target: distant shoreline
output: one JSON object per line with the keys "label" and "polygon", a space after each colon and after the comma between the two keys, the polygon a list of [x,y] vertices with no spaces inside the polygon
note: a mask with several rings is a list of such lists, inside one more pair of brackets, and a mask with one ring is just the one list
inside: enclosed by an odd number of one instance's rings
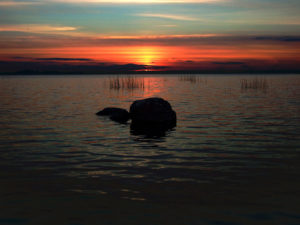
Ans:
{"label": "distant shoreline", "polygon": [[264,71],[246,72],[210,72],[188,71],[154,71],[148,72],[148,71],[114,72],[104,72],[94,73],[72,72],[31,72],[27,71],[29,72],[20,72],[6,73],[4,72],[0,73],[0,76],[16,76],[20,75],[25,76],[39,75],[43,76],[46,75],[50,76],[69,75],[90,75],[94,76],[103,75],[282,75],[286,74],[293,75],[300,75],[300,71],[272,71],[268,72]]}

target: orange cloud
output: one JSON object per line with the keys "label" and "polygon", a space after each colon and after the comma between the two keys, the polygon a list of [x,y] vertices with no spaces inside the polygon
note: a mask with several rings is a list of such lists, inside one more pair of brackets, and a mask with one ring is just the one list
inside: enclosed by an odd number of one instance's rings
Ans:
{"label": "orange cloud", "polygon": [[19,32],[38,33],[43,33],[67,31],[73,31],[77,29],[76,27],[60,26],[45,25],[31,24],[26,24],[22,25],[0,25],[0,31],[14,31]]}

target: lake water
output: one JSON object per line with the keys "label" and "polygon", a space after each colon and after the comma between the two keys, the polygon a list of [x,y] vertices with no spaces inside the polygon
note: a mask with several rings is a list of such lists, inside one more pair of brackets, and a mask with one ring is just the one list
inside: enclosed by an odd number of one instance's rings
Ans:
{"label": "lake water", "polygon": [[[234,225],[239,224],[300,224],[300,75],[162,75],[148,76],[140,75],[133,78],[138,85],[134,87],[126,86],[127,76],[0,76],[0,224],[61,224],[72,225],[95,224],[188,224]],[[177,114],[177,125],[174,129],[155,135],[140,134],[130,131],[130,124],[119,124],[104,117],[99,117],[94,114],[105,107],[112,106],[129,109],[132,101],[155,96],[168,100]],[[121,86],[114,85],[118,78]]]}

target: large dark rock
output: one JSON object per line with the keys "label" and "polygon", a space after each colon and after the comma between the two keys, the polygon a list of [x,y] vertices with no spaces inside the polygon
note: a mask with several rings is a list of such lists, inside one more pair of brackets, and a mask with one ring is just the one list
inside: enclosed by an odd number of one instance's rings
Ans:
{"label": "large dark rock", "polygon": [[130,116],[132,121],[131,126],[132,130],[145,131],[160,131],[167,130],[176,126],[176,114],[171,107],[170,103],[161,98],[147,98],[149,99],[138,100],[134,102],[130,107]]}
{"label": "large dark rock", "polygon": [[117,122],[122,123],[126,123],[130,118],[129,114],[127,110],[121,108],[109,107],[102,110],[97,113],[96,114],[96,115],[103,116],[109,116],[110,119]]}

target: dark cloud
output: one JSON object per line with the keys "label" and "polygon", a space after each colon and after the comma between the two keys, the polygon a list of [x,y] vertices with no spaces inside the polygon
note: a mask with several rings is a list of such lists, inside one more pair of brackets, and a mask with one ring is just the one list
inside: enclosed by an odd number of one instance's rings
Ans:
{"label": "dark cloud", "polygon": [[260,36],[253,38],[256,40],[272,41],[289,42],[300,42],[300,36]]}
{"label": "dark cloud", "polygon": [[17,57],[12,57],[12,59],[28,59],[30,58],[15,56]]}
{"label": "dark cloud", "polygon": [[11,36],[1,37],[0,42],[0,48],[4,49],[17,48],[21,49],[26,48],[35,48],[58,47],[75,47],[82,46],[80,47],[124,46],[137,46],[152,45],[175,46],[204,46],[213,45],[218,46],[244,44],[256,44],[256,42],[262,42],[265,44],[273,44],[273,42],[290,43],[296,43],[300,42],[300,36],[249,36],[233,35],[207,36],[209,37],[201,36],[159,36],[151,38],[147,37],[142,37],[138,38],[134,37],[101,38],[79,37],[71,37],[73,38],[61,35],[52,36],[54,35],[36,34],[32,36],[25,35],[19,36]]}
{"label": "dark cloud", "polygon": [[17,57],[12,57],[12,59],[29,60],[46,61],[50,62],[53,61],[78,61],[89,62],[94,60],[87,58],[63,58],[59,57],[49,58],[37,58],[25,57],[15,56]]}
{"label": "dark cloud", "polygon": [[213,64],[222,65],[243,65],[246,63],[242,62],[212,62]]}
{"label": "dark cloud", "polygon": [[161,66],[152,66],[137,64],[119,64],[97,63],[82,64],[78,65],[74,64],[69,64],[65,63],[63,64],[50,61],[43,62],[35,61],[0,61],[1,73],[3,74],[7,73],[18,74],[92,74],[115,73],[129,73],[138,71],[155,70],[165,70],[169,67]]}
{"label": "dark cloud", "polygon": [[146,66],[147,69],[154,70],[165,70],[171,68],[167,66]]}
{"label": "dark cloud", "polygon": [[92,59],[86,58],[35,58],[35,60],[46,61],[93,61]]}
{"label": "dark cloud", "polygon": [[164,73],[300,73],[299,60],[297,58],[289,60],[282,59],[280,60],[256,60],[246,59],[242,61],[194,61],[190,60],[184,61],[179,61],[171,66],[152,66],[140,64],[116,64],[105,62],[87,61],[73,63],[73,61],[34,61],[21,57],[14,57],[17,59],[13,61],[0,61],[1,74],[26,74],[30,75],[39,74],[47,74],[51,75],[60,74],[127,74],[148,71]]}

